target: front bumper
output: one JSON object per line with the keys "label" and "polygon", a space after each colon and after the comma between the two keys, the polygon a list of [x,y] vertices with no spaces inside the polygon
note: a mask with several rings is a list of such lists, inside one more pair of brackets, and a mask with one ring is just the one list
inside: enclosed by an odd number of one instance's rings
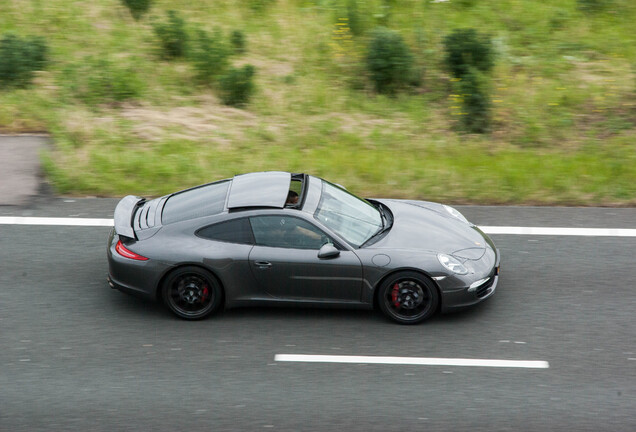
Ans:
{"label": "front bumper", "polygon": [[497,249],[496,256],[496,263],[488,275],[482,279],[480,284],[477,280],[470,285],[465,287],[447,290],[442,289],[442,304],[441,309],[443,313],[462,309],[484,301],[492,296],[495,292],[498,284],[500,269],[500,255]]}

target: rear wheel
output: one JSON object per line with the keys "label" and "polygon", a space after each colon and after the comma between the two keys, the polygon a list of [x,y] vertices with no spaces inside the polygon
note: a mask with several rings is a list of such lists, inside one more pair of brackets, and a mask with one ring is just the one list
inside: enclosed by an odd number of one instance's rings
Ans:
{"label": "rear wheel", "polygon": [[191,320],[195,320],[204,318],[218,310],[221,304],[222,296],[222,290],[216,278],[209,272],[201,268],[192,266],[179,268],[169,275],[164,282],[162,288],[162,297],[165,303],[171,311],[181,318]]}
{"label": "rear wheel", "polygon": [[402,272],[391,276],[381,284],[378,294],[378,303],[383,313],[390,319],[401,324],[416,324],[421,322],[432,316],[436,311],[439,304],[439,295],[436,287],[432,281],[425,277],[415,272]]}

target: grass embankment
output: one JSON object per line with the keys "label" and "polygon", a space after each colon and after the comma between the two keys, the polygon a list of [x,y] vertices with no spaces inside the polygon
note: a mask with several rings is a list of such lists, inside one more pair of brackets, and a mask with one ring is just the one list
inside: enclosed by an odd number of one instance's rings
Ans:
{"label": "grass embankment", "polygon": [[[61,194],[156,195],[252,170],[284,170],[310,172],[346,186],[360,195],[404,197],[462,203],[515,203],[586,205],[636,205],[636,49],[634,27],[636,7],[631,0],[612,0],[611,5],[597,12],[580,11],[577,0],[533,1],[374,1],[357,2],[359,24],[366,33],[382,22],[402,33],[423,73],[420,86],[392,97],[376,95],[364,72],[367,37],[336,33],[338,19],[347,16],[345,1],[273,0],[197,2],[156,0],[147,16],[136,22],[119,0],[1,2],[0,31],[46,37],[52,62],[29,89],[0,90],[0,132],[48,131],[56,147],[42,156],[49,179]],[[246,35],[247,51],[230,59],[235,65],[250,64],[256,66],[256,93],[245,110],[223,106],[214,87],[200,85],[188,60],[161,60],[151,22],[165,19],[167,9],[177,9],[191,30],[221,28],[226,35],[237,28]],[[484,136],[458,133],[452,81],[443,64],[443,38],[455,28],[473,27],[492,36],[497,62],[491,75],[492,127]],[[100,93],[99,78],[123,82],[134,96],[119,103]]]}

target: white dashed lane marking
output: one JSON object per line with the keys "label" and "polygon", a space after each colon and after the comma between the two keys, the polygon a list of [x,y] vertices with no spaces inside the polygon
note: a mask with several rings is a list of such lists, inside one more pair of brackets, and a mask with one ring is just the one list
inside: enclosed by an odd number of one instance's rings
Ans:
{"label": "white dashed lane marking", "polygon": [[444,358],[410,357],[370,356],[345,356],[323,355],[283,354],[275,354],[275,361],[282,362],[337,363],[360,364],[380,364],[403,365],[445,366],[482,367],[515,368],[546,369],[550,366],[547,361],[527,360],[508,360],[486,359]]}

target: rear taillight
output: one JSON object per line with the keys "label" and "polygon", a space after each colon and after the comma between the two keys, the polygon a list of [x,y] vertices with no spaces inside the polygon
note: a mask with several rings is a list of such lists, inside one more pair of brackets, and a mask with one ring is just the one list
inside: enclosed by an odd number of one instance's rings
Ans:
{"label": "rear taillight", "polygon": [[130,259],[143,261],[148,260],[148,258],[135,253],[126,248],[122,243],[120,239],[116,245],[116,251],[122,256]]}

